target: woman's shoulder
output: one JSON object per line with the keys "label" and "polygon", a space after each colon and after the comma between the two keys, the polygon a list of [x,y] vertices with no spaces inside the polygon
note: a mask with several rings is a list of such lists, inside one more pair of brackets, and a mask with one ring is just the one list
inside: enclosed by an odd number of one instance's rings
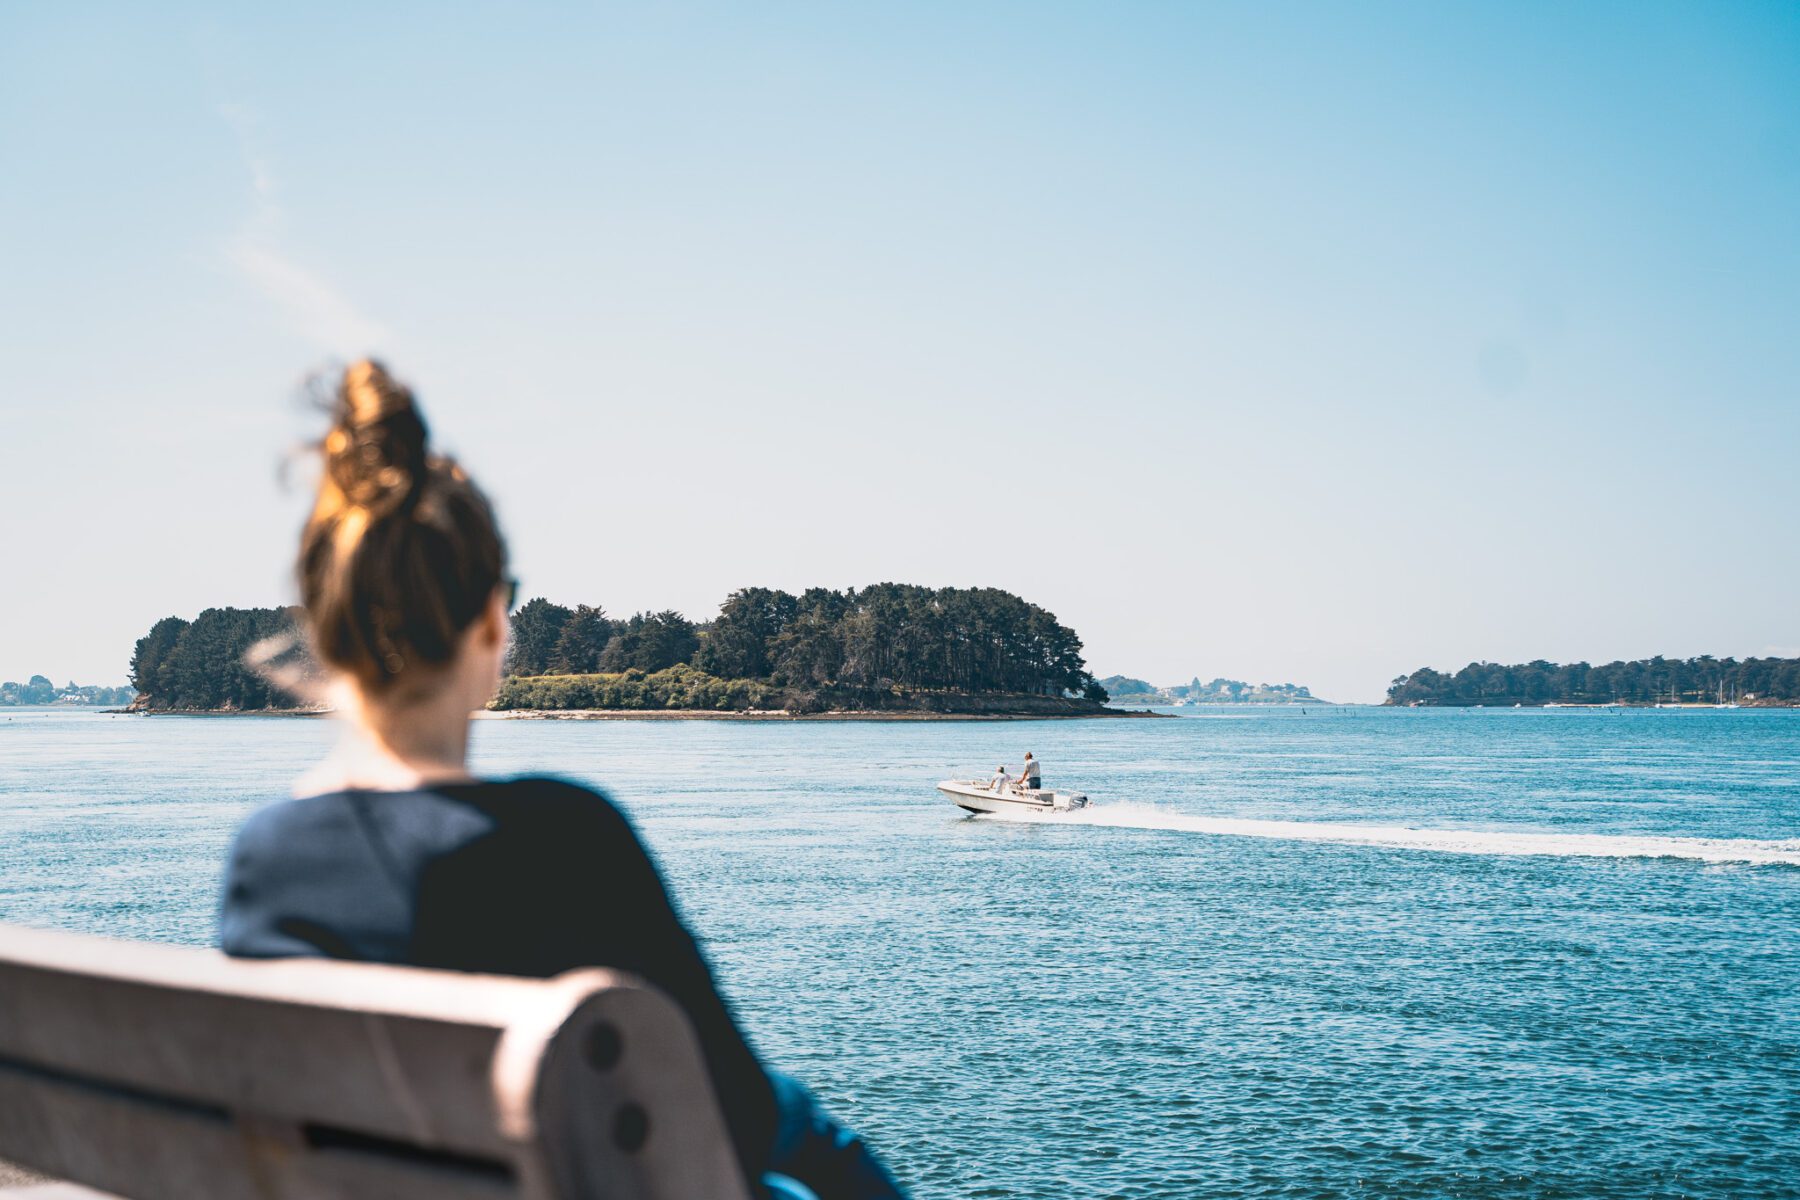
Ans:
{"label": "woman's shoulder", "polygon": [[611,838],[626,834],[635,837],[630,821],[602,790],[558,776],[536,774],[509,778],[487,779],[439,786],[431,790],[432,803],[479,813],[491,823],[491,833],[512,839],[551,840],[566,837],[579,842],[596,835]]}
{"label": "woman's shoulder", "polygon": [[560,816],[602,818],[622,817],[618,809],[604,792],[590,786],[554,775],[528,775],[517,777],[481,780],[445,786],[436,790],[443,796],[493,809],[505,809],[509,815],[539,818]]}
{"label": "woman's shoulder", "polygon": [[556,800],[567,802],[610,803],[604,792],[594,787],[554,774],[529,774],[519,776],[482,779],[458,786],[488,789],[541,799]]}
{"label": "woman's shoulder", "polygon": [[443,789],[449,799],[482,811],[494,824],[494,832],[511,843],[535,846],[542,852],[555,854],[564,850],[587,852],[598,842],[619,845],[639,842],[633,824],[602,790],[554,775],[532,775],[505,779],[489,780]]}
{"label": "woman's shoulder", "polygon": [[354,822],[346,804],[346,794],[339,792],[290,797],[272,801],[253,810],[239,826],[237,841],[243,844],[282,840],[301,832],[312,833],[348,827]]}
{"label": "woman's shoulder", "polygon": [[284,841],[297,836],[309,839],[337,832],[350,832],[372,820],[379,825],[433,823],[462,814],[480,813],[494,827],[534,827],[572,823],[588,826],[628,822],[603,791],[549,774],[518,777],[435,784],[402,791],[343,789],[277,800],[251,812],[239,829],[238,842],[249,844]]}

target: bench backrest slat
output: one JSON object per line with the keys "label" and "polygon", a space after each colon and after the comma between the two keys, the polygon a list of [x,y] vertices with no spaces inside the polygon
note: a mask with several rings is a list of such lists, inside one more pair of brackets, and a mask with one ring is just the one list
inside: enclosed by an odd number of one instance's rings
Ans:
{"label": "bench backrest slat", "polygon": [[132,1197],[397,1197],[742,1197],[743,1185],[688,1022],[668,998],[626,975],[593,969],[542,981],[313,960],[239,961],[209,951],[121,942],[0,926],[0,1156]]}
{"label": "bench backrest slat", "polygon": [[120,1094],[92,1085],[33,1076],[16,1068],[0,1066],[0,1110],[9,1157],[30,1157],[33,1165],[111,1194],[149,1200],[267,1200],[271,1197],[364,1195],[403,1200],[507,1200],[524,1194],[512,1173],[460,1170],[398,1155],[372,1155],[286,1145],[278,1132],[259,1145],[258,1132],[225,1116],[146,1102],[141,1093]]}

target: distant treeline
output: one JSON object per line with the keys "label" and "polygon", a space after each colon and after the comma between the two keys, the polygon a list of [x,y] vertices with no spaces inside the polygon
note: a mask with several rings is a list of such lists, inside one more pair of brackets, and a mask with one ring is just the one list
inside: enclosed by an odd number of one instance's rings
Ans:
{"label": "distant treeline", "polygon": [[1099,681],[1114,703],[1146,705],[1195,704],[1328,704],[1313,695],[1307,687],[1288,683],[1277,684],[1261,683],[1255,684],[1218,677],[1203,683],[1196,675],[1190,684],[1160,687],[1132,677],[1110,676]]}
{"label": "distant treeline", "polygon": [[191,621],[173,616],[160,619],[135,646],[130,665],[130,681],[140,695],[140,706],[156,710],[253,710],[288,707],[296,703],[245,663],[245,654],[263,639],[294,630],[294,608],[209,608]]}
{"label": "distant treeline", "polygon": [[1395,679],[1388,691],[1387,704],[1454,706],[1563,703],[1590,704],[1716,703],[1730,701],[1748,704],[1800,704],[1800,659],[1752,658],[1740,661],[1730,658],[1665,659],[1660,657],[1594,666],[1585,663],[1557,664],[1541,660],[1515,665],[1472,663],[1451,675],[1425,668]]}
{"label": "distant treeline", "polygon": [[[658,674],[683,664],[718,684],[746,684],[696,702],[648,697],[642,707],[745,707],[824,692],[843,702],[875,701],[884,694],[936,691],[1027,694],[1104,700],[1105,694],[1085,668],[1080,638],[1045,610],[1001,589],[943,589],[885,583],[858,590],[809,589],[799,595],[759,587],[732,592],[713,621],[699,626],[676,612],[641,613],[616,621],[595,605],[570,608],[534,598],[514,615],[510,672],[517,677]],[[616,707],[607,691],[593,702],[547,705],[527,700],[522,686],[510,686],[501,696],[502,707]],[[691,691],[694,680],[685,675],[676,692]],[[555,698],[536,688],[532,700]]]}
{"label": "distant treeline", "polygon": [[[859,590],[810,589],[800,595],[756,587],[733,592],[713,621],[700,625],[673,611],[643,612],[615,620],[597,606],[568,607],[533,598],[513,615],[508,679],[495,703],[502,708],[635,708],[888,707],[925,693],[1012,694],[1104,701],[1105,692],[1085,669],[1080,638],[1046,611],[1005,591],[880,584]],[[144,707],[159,710],[254,710],[295,704],[244,662],[246,652],[263,639],[292,630],[296,610],[216,608],[194,618],[165,617],[135,644],[130,677]]]}
{"label": "distant treeline", "polygon": [[0,707],[55,704],[112,706],[129,704],[135,696],[133,688],[75,684],[73,680],[64,687],[55,686],[48,677],[33,674],[24,685],[12,680],[0,683]]}

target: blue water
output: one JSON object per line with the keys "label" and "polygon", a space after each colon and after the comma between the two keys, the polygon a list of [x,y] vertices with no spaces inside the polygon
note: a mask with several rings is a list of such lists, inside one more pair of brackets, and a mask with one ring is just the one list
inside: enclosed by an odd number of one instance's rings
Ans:
{"label": "blue water", "polygon": [[[921,1198],[1273,1196],[1650,1197],[1800,1194],[1800,711],[1227,710],[1158,721],[903,724],[481,723],[478,762],[488,772],[554,771],[606,785],[639,822],[764,1056],[804,1077],[878,1145]],[[320,720],[136,718],[19,710],[0,716],[0,919],[184,943],[210,940],[220,857],[234,824],[322,751],[333,731]],[[1049,783],[1083,788],[1098,802],[1092,814],[1034,823],[965,818],[933,792],[934,780],[1015,761],[1029,748],[1044,759]]]}

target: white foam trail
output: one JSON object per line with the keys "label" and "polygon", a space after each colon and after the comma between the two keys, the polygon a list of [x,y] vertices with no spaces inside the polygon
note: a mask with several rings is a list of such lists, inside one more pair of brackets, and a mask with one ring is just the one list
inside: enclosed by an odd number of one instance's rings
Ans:
{"label": "white foam trail", "polygon": [[1086,825],[1351,844],[1469,854],[1608,857],[1613,858],[1673,858],[1718,863],[1800,866],[1800,839],[1771,840],[1438,829],[1188,815],[1148,805],[1120,803],[1057,814],[994,814],[981,818],[1033,823]]}

